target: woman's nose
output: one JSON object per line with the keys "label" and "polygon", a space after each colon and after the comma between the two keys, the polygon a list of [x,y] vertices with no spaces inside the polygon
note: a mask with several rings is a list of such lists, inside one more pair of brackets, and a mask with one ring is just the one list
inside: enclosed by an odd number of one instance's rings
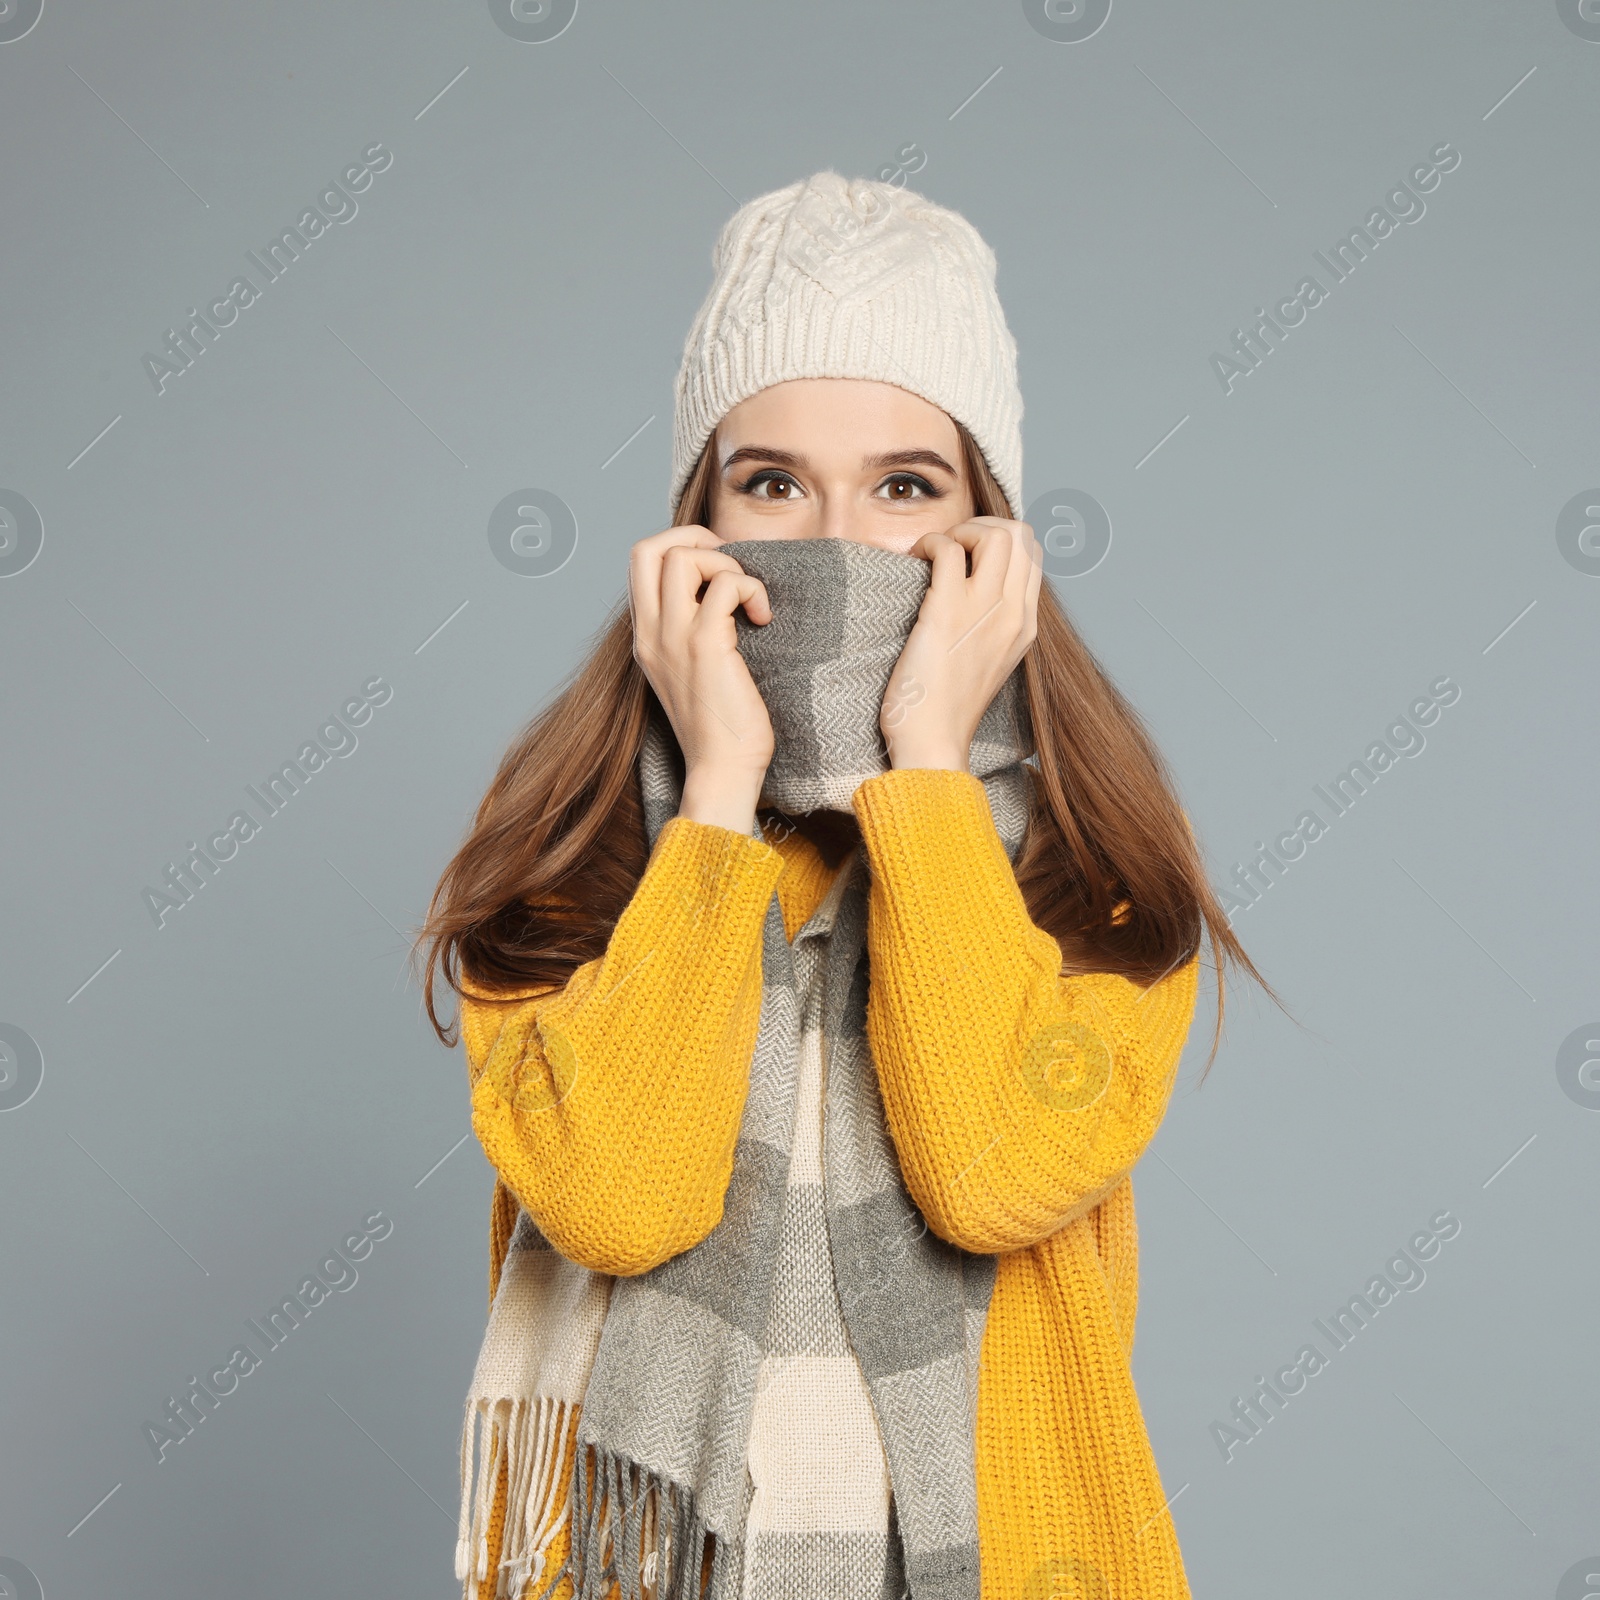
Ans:
{"label": "woman's nose", "polygon": [[862,542],[871,542],[868,527],[869,520],[854,495],[834,493],[821,495],[819,513],[813,537],[849,538]]}

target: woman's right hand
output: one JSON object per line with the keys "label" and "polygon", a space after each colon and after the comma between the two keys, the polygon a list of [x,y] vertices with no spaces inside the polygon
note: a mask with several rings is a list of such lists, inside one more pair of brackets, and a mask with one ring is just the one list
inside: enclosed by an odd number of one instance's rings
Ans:
{"label": "woman's right hand", "polygon": [[634,635],[633,652],[669,718],[685,758],[686,776],[680,815],[751,834],[761,786],[775,749],[768,712],[738,647],[733,611],[742,604],[751,622],[765,626],[772,614],[765,587],[718,548],[720,541],[704,526],[679,526],[636,542],[630,554],[629,583]]}

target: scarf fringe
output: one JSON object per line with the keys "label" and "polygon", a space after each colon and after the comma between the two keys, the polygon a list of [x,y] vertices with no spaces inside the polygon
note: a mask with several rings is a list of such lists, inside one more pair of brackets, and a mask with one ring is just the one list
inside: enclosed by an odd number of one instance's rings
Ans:
{"label": "scarf fringe", "polygon": [[[461,1498],[455,1566],[456,1578],[464,1584],[464,1600],[487,1600],[501,1592],[501,1573],[506,1594],[514,1596],[543,1576],[548,1546],[566,1520],[570,1507],[568,1476],[561,1471],[566,1440],[577,1408],[569,1401],[544,1396],[472,1401],[468,1404],[461,1443]],[[502,1465],[508,1462],[508,1488],[498,1574],[488,1573],[488,1528]]]}
{"label": "scarf fringe", "polygon": [[572,1475],[574,1510],[570,1559],[560,1576],[572,1577],[574,1600],[606,1600],[613,1584],[623,1600],[701,1600],[703,1563],[708,1539],[712,1544],[712,1573],[706,1600],[722,1600],[732,1579],[729,1546],[712,1534],[695,1510],[692,1492],[625,1457],[584,1443],[578,1447]]}
{"label": "scarf fringe", "polygon": [[[546,1397],[470,1401],[463,1428],[461,1452],[462,1491],[455,1568],[466,1600],[537,1594],[537,1600],[549,1600],[565,1577],[572,1581],[573,1600],[607,1600],[614,1585],[622,1600],[703,1600],[721,1600],[733,1579],[728,1543],[714,1537],[694,1509],[692,1493],[626,1457],[585,1444],[576,1448],[570,1472],[562,1472],[566,1444],[579,1408],[570,1402]],[[488,1530],[502,1466],[509,1478],[498,1572],[488,1572]],[[547,1551],[571,1515],[571,1547],[568,1560],[546,1577]],[[702,1574],[708,1540],[712,1546],[710,1586],[704,1589]]]}

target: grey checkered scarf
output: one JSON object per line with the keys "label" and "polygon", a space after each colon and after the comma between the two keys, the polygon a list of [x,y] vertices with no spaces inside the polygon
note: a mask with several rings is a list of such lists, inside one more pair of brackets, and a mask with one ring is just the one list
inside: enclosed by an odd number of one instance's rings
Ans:
{"label": "grey checkered scarf", "polygon": [[[601,1600],[615,1583],[624,1600],[698,1600],[709,1543],[711,1600],[836,1600],[845,1595],[980,1600],[975,1451],[978,1358],[996,1263],[934,1236],[908,1196],[889,1134],[866,1038],[868,871],[859,845],[792,946],[776,894],[763,924],[761,1013],[723,1220],[702,1242],[641,1276],[607,1279],[558,1258],[524,1212],[515,1228],[469,1400],[458,1573],[478,1600],[487,1503],[503,1453],[509,1453],[511,1491],[501,1560],[513,1593],[531,1575],[548,1597],[568,1575],[578,1600]],[[762,628],[737,615],[739,646],[768,709],[777,742],[760,801],[785,813],[850,809],[856,786],[887,768],[879,721],[889,677],[929,586],[929,563],[848,540],[744,540],[721,547],[767,586],[774,619]],[[860,1511],[839,1520],[822,1504],[800,1528],[751,1538],[753,1419],[760,1397],[795,1357],[852,1355],[869,1400],[893,1492],[887,1526],[863,1531]],[[1027,823],[1030,734],[1020,666],[986,710],[969,753],[1008,855],[1015,860]],[[638,762],[650,844],[681,803],[681,760],[669,727],[653,713]],[[818,1183],[801,1182],[790,1160],[809,1115],[826,1128]],[[568,1514],[573,1521],[570,1559],[551,1575],[539,1553]],[[554,1471],[574,1406],[578,1408],[577,1446],[568,1483]],[[485,1430],[475,1495],[469,1461],[475,1415]],[[819,1086],[804,1068],[811,1047],[824,1063]],[[800,1404],[828,1405],[827,1395],[800,1393]]]}

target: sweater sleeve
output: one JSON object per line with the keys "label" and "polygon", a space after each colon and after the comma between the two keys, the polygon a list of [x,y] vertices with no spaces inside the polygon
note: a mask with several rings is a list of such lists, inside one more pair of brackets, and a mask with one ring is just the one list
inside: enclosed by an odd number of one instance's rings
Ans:
{"label": "sweater sleeve", "polygon": [[593,1270],[616,1275],[640,1274],[698,1243],[720,1222],[746,1093],[761,1003],[761,935],[784,857],[762,839],[675,817],[663,827],[645,871],[602,956],[578,968],[561,988],[497,999],[471,992],[461,1002],[462,1032],[468,1058],[473,1128],[500,1178],[560,1254]]}
{"label": "sweater sleeve", "polygon": [[1063,978],[1057,941],[1031,921],[978,778],[960,771],[903,768],[864,781],[852,797],[872,872],[867,931],[872,975],[867,1012],[868,1039],[906,1185],[934,1233],[971,1252],[1000,1253],[1030,1247],[1090,1211],[1114,1190],[1146,1148],[1165,1112],[1190,1024],[1198,985],[1198,954],[1147,989],[1110,972]]}

